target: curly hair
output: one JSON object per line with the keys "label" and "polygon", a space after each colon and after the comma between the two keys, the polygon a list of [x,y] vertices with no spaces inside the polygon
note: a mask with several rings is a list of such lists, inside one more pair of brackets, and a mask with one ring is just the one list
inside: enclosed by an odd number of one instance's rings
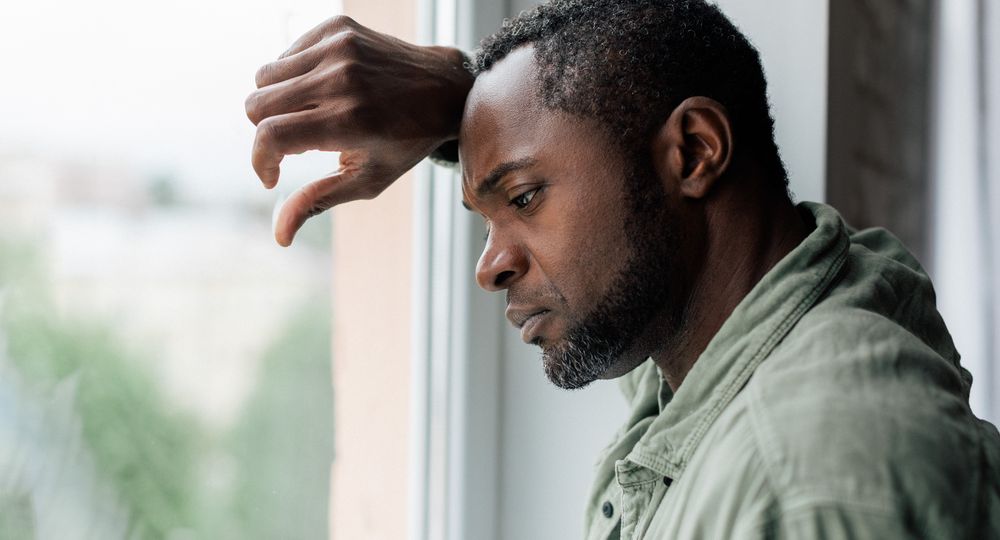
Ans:
{"label": "curly hair", "polygon": [[644,147],[672,111],[686,98],[696,96],[711,97],[726,108],[734,132],[734,159],[745,151],[782,190],[787,190],[787,173],[774,140],[774,124],[770,112],[764,74],[757,49],[716,6],[703,0],[551,0],[504,22],[501,29],[483,41],[470,67],[475,74],[485,72],[521,45],[532,44],[537,65],[539,93],[546,107],[598,120],[627,154]]}

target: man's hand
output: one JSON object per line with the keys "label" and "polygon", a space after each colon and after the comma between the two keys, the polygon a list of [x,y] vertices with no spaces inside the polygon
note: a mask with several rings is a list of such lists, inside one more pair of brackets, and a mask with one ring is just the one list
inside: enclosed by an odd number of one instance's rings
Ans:
{"label": "man's hand", "polygon": [[257,127],[252,153],[252,165],[267,189],[277,184],[282,157],[311,150],[341,151],[340,169],[327,177],[313,181],[294,193],[284,204],[275,226],[276,242],[287,247],[306,219],[347,201],[373,198],[440,145],[457,137],[465,100],[474,79],[463,66],[464,56],[457,49],[416,46],[367,28],[346,17],[334,17],[305,34],[276,61],[264,66],[256,73],[257,90],[246,99],[246,114]]}

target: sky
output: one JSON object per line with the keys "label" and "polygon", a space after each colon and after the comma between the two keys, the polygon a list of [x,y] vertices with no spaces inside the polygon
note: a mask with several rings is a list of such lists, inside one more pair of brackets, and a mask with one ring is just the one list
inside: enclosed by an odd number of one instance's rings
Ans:
{"label": "sky", "polygon": [[[6,2],[0,24],[0,49],[6,62],[0,84],[0,151],[39,154],[49,157],[118,162],[146,173],[176,177],[194,197],[277,198],[261,189],[248,160],[255,127],[245,117],[244,98],[254,89],[253,76],[258,67],[276,58],[299,35],[340,10],[338,0],[244,0],[151,2],[115,0]],[[284,192],[336,168],[336,154],[311,154],[289,157],[283,174]]]}

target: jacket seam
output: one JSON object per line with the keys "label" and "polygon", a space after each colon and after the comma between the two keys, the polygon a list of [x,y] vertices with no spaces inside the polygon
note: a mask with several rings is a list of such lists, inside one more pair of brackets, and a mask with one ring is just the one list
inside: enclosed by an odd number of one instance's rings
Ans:
{"label": "jacket seam", "polygon": [[[839,272],[848,255],[849,247],[841,249],[822,277],[814,286],[777,325],[757,349],[749,361],[745,364],[732,385],[724,390],[722,396],[695,429],[693,435],[682,445],[678,469],[684,470],[693,450],[702,440],[706,431],[714,422],[723,409],[727,406],[745,385],[759,365],[787,335],[790,330],[812,306],[834,281],[835,274]],[[744,383],[736,384],[734,382],[742,379]]]}

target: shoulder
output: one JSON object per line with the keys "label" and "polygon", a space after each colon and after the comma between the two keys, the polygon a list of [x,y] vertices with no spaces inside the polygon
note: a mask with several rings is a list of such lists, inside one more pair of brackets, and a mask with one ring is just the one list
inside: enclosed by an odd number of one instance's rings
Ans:
{"label": "shoulder", "polygon": [[821,432],[826,437],[878,437],[874,429],[892,426],[903,444],[921,436],[936,437],[947,430],[968,431],[974,420],[968,406],[969,375],[962,367],[948,331],[937,309],[933,287],[917,261],[885,230],[867,230],[852,235],[850,252],[838,278],[758,368],[751,383],[754,404],[762,415],[791,415],[802,420],[791,423],[796,430]]}
{"label": "shoulder", "polygon": [[959,357],[937,309],[932,284],[914,258],[887,231],[871,230],[852,235],[850,251],[838,279],[756,371],[746,388],[748,410],[772,485],[787,508],[795,508],[806,521],[848,509],[881,521],[886,515],[928,534],[937,527],[959,531],[981,517],[984,506],[997,504],[987,457],[996,451],[997,440],[972,413],[967,402],[971,379],[959,362]]}
{"label": "shoulder", "polygon": [[814,520],[845,511],[880,523],[887,516],[922,531],[952,527],[957,531],[975,519],[975,502],[983,496],[982,441],[979,423],[968,408],[968,387],[957,364],[944,356],[911,328],[863,302],[847,301],[839,305],[817,306],[759,368],[747,387],[748,409],[772,485],[785,506],[807,526]]}

